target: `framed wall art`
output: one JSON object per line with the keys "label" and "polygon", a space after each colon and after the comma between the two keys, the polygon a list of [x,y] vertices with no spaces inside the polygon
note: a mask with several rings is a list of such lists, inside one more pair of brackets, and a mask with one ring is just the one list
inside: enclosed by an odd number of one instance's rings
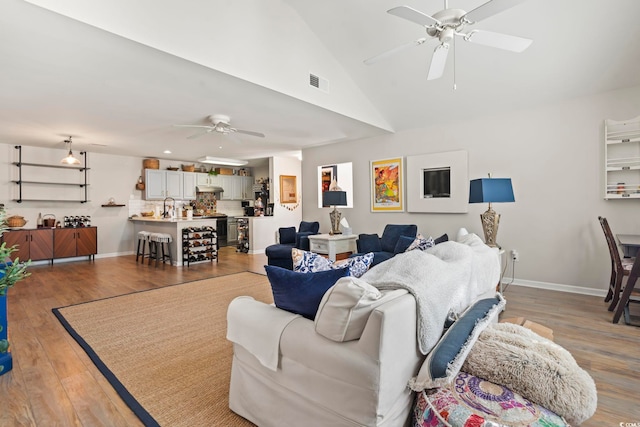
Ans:
{"label": "framed wall art", "polygon": [[468,155],[466,150],[457,151],[427,154],[412,156],[407,156],[406,166],[407,170],[407,212],[456,213],[468,213],[469,184],[468,175]]}
{"label": "framed wall art", "polygon": [[371,212],[400,212],[404,211],[404,203],[403,158],[395,158],[391,159],[370,161],[371,185]]}
{"label": "framed wall art", "polygon": [[298,203],[297,190],[297,176],[280,175],[280,203],[286,204],[289,203]]}
{"label": "framed wall art", "polygon": [[352,163],[350,162],[328,165],[318,166],[318,208],[323,208],[322,199],[322,194],[324,191],[328,191],[331,181],[335,180],[340,188],[347,193],[347,206],[343,206],[346,208],[353,208],[353,180]]}

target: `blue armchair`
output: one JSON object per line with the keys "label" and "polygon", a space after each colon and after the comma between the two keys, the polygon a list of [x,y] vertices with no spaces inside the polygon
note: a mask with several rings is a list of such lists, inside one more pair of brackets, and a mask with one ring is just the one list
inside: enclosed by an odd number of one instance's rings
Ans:
{"label": "blue armchair", "polygon": [[293,248],[309,251],[310,247],[308,236],[318,234],[320,225],[319,222],[313,222],[301,221],[297,233],[295,227],[287,227],[279,228],[279,243],[268,246],[265,250],[269,265],[277,266],[291,270],[293,269],[293,262],[291,252]]}
{"label": "blue armchair", "polygon": [[413,241],[417,234],[417,225],[405,225],[387,224],[381,237],[376,234],[359,234],[357,242],[357,247],[358,253],[351,256],[355,256],[370,252],[374,252],[374,259],[371,267],[391,258],[397,254],[405,251]]}

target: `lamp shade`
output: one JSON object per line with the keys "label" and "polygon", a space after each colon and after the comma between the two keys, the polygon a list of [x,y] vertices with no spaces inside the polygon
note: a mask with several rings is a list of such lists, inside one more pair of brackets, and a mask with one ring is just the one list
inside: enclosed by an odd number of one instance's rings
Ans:
{"label": "lamp shade", "polygon": [[346,206],[347,202],[346,191],[326,191],[322,193],[323,207],[336,206]]}
{"label": "lamp shade", "polygon": [[509,178],[481,178],[479,179],[475,179],[470,182],[469,203],[488,203],[511,202],[515,202],[511,179]]}

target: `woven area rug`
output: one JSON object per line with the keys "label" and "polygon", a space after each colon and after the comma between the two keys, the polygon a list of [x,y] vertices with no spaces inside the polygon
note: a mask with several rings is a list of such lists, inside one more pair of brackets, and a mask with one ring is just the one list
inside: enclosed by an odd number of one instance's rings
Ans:
{"label": "woven area rug", "polygon": [[231,300],[237,296],[248,295],[265,302],[273,302],[267,276],[247,272],[191,282],[60,308],[52,310],[68,331],[83,348],[120,395],[146,426],[178,426],[253,425],[228,409],[228,393],[233,346],[226,339],[226,311]]}

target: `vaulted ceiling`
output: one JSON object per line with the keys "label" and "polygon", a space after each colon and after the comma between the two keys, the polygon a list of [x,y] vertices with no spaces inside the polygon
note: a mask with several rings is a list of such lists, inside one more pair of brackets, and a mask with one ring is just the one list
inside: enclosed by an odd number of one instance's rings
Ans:
{"label": "vaulted ceiling", "polygon": [[[77,0],[4,0],[0,7],[0,142],[62,148],[64,139],[72,134],[75,146],[87,151],[192,161],[204,155],[251,159],[277,154],[288,155],[307,146],[350,141],[381,134],[546,105],[599,92],[640,85],[640,25],[640,2],[636,0],[529,0],[474,25],[474,29],[488,30],[534,39],[533,44],[521,54],[458,41],[441,79],[426,81],[431,54],[437,43],[433,40],[367,67],[362,61],[394,47],[425,36],[424,28],[386,13],[387,9],[404,4],[385,0],[188,0],[177,2],[150,0],[103,0],[92,2]],[[205,124],[209,114],[230,115],[232,127],[265,133],[265,138],[243,135],[224,136],[214,132],[188,140],[196,132],[173,124]],[[441,0],[405,0],[405,4],[431,15],[445,6]],[[449,6],[470,11],[486,0],[451,0]],[[327,87],[316,88],[309,84],[309,74],[317,75]]]}

